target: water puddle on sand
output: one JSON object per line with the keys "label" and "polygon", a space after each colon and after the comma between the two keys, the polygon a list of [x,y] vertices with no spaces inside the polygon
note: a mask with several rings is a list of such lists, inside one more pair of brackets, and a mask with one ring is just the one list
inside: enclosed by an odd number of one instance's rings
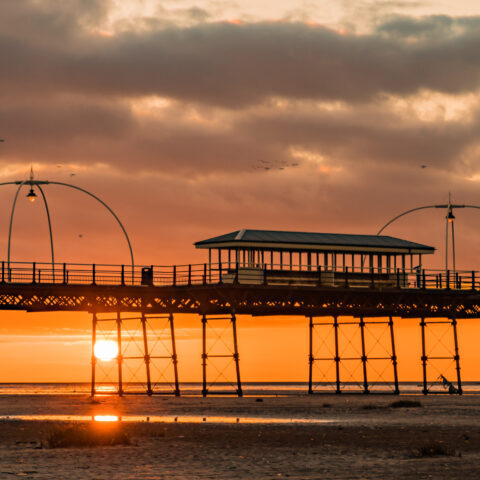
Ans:
{"label": "water puddle on sand", "polygon": [[86,422],[90,421],[97,422],[135,422],[140,423],[144,422],[157,423],[194,423],[199,424],[203,423],[228,424],[256,424],[287,425],[301,425],[324,424],[332,422],[334,420],[302,418],[285,418],[263,417],[244,417],[222,416],[139,416],[127,415],[123,416],[109,415],[12,415],[8,416],[0,416],[0,421],[35,421]]}

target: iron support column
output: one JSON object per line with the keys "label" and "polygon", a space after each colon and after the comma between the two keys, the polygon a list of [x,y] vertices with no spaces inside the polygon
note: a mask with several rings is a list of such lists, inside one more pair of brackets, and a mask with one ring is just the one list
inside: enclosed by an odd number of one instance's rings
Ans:
{"label": "iron support column", "polygon": [[121,316],[120,312],[117,312],[117,339],[118,353],[117,357],[118,369],[118,392],[119,396],[123,396],[122,368],[122,363],[123,357],[122,359],[121,338]]}
{"label": "iron support column", "polygon": [[463,392],[462,387],[460,369],[460,362],[458,342],[457,329],[457,321],[455,315],[452,315],[451,319],[452,323],[454,339],[454,344],[455,354],[454,359],[456,363],[457,379],[457,385],[458,395],[462,395]]}
{"label": "iron support column", "polygon": [[335,351],[335,355],[336,379],[336,393],[339,394],[341,393],[340,382],[340,365],[339,348],[339,343],[338,328],[339,330],[338,317],[334,315],[334,329]]}
{"label": "iron support column", "polygon": [[313,354],[313,318],[311,315],[309,318],[309,377],[308,390],[308,394],[313,394],[313,387],[312,383],[313,373],[313,361],[314,363]]}
{"label": "iron support column", "polygon": [[236,318],[235,313],[232,312],[231,320],[232,324],[233,331],[234,353],[234,357],[236,370],[237,384],[237,395],[241,398],[243,395],[240,376],[239,360],[238,345],[236,325]]}
{"label": "iron support column", "polygon": [[361,339],[362,355],[361,359],[363,368],[364,388],[364,393],[369,393],[367,374],[367,359],[365,345],[365,325],[364,318],[360,316],[360,322],[359,324],[361,332]]}
{"label": "iron support column", "polygon": [[203,397],[207,397],[207,379],[206,370],[207,364],[206,341],[206,328],[207,320],[205,314],[202,317],[202,370],[203,382],[202,393]]}
{"label": "iron support column", "polygon": [[95,393],[95,383],[96,365],[95,348],[96,338],[97,318],[96,314],[94,311],[92,321],[92,341],[91,364],[91,396],[94,397]]}
{"label": "iron support column", "polygon": [[144,312],[141,312],[141,319],[143,335],[144,351],[144,359],[146,368],[147,384],[147,394],[151,396],[153,392],[151,386],[150,362],[150,357],[148,347],[146,319]]}
{"label": "iron support column", "polygon": [[399,389],[398,376],[397,365],[398,365],[395,346],[394,331],[393,320],[392,316],[390,316],[388,325],[389,325],[391,340],[391,348],[392,354],[391,358],[393,367],[394,379],[394,387],[395,385],[394,394],[400,394]]}
{"label": "iron support column", "polygon": [[169,320],[171,336],[172,346],[172,361],[174,369],[175,385],[175,396],[180,396],[179,382],[178,375],[178,360],[177,356],[174,329],[174,318],[172,312],[169,315]]}
{"label": "iron support column", "polygon": [[423,372],[423,388],[422,393],[426,396],[428,392],[427,383],[427,361],[428,359],[426,353],[426,352],[425,329],[426,325],[424,316],[423,318],[422,316],[420,324],[421,328],[422,346],[422,357],[421,357]]}

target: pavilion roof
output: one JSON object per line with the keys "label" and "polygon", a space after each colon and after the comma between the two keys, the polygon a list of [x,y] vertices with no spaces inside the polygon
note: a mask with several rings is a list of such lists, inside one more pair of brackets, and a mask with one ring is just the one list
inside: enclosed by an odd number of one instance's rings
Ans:
{"label": "pavilion roof", "polygon": [[238,247],[251,248],[261,248],[273,250],[334,251],[365,252],[418,253],[434,253],[435,248],[425,245],[394,237],[381,235],[339,234],[302,232],[261,230],[243,229],[194,243],[197,248],[234,248]]}

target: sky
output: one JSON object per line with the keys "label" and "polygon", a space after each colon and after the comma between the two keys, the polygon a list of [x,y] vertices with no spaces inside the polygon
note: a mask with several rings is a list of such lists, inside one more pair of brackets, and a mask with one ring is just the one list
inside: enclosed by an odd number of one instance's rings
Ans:
{"label": "sky", "polygon": [[[374,234],[394,215],[414,207],[446,202],[450,191],[455,203],[479,205],[480,45],[480,3],[473,1],[230,1],[130,1],[74,0],[68,2],[0,0],[0,139],[0,182],[25,179],[32,165],[37,178],[72,183],[93,192],[113,208],[130,234],[137,264],[203,263],[206,253],[194,250],[193,242],[243,228]],[[22,351],[23,364],[9,373],[0,372],[0,379],[38,380],[65,377],[64,373],[37,360],[48,357],[53,365],[63,348],[70,352],[76,378],[88,379],[88,338],[89,318],[85,315],[4,313],[0,328],[6,348],[0,358]],[[54,230],[56,259],[61,262],[129,263],[128,249],[120,230],[106,211],[78,192],[52,185],[46,188]],[[13,229],[12,260],[49,261],[48,229],[41,203],[19,202]],[[441,269],[444,259],[445,211],[428,209],[397,221],[384,233],[437,247],[437,252],[425,266]],[[457,267],[469,270],[480,267],[480,217],[477,210],[456,210]],[[306,338],[304,319],[278,321],[277,353],[288,347],[293,331],[298,339],[294,366],[275,367],[280,355],[264,368],[275,376],[304,377]],[[255,342],[269,334],[268,322],[245,318],[246,329],[247,377],[258,378]],[[14,188],[0,187],[0,225],[4,225],[0,249],[6,257],[8,223]],[[196,376],[193,355],[185,374]],[[79,349],[70,348],[63,335],[70,335]]]}

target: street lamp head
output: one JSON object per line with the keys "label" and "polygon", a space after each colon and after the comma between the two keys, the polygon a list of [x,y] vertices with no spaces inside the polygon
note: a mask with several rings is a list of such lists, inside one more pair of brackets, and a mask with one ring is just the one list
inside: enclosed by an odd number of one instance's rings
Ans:
{"label": "street lamp head", "polygon": [[33,203],[37,197],[37,196],[33,190],[33,188],[30,188],[30,190],[28,194],[26,196],[31,203]]}
{"label": "street lamp head", "polygon": [[449,208],[446,218],[449,223],[453,223],[455,216],[453,214],[452,208]]}

